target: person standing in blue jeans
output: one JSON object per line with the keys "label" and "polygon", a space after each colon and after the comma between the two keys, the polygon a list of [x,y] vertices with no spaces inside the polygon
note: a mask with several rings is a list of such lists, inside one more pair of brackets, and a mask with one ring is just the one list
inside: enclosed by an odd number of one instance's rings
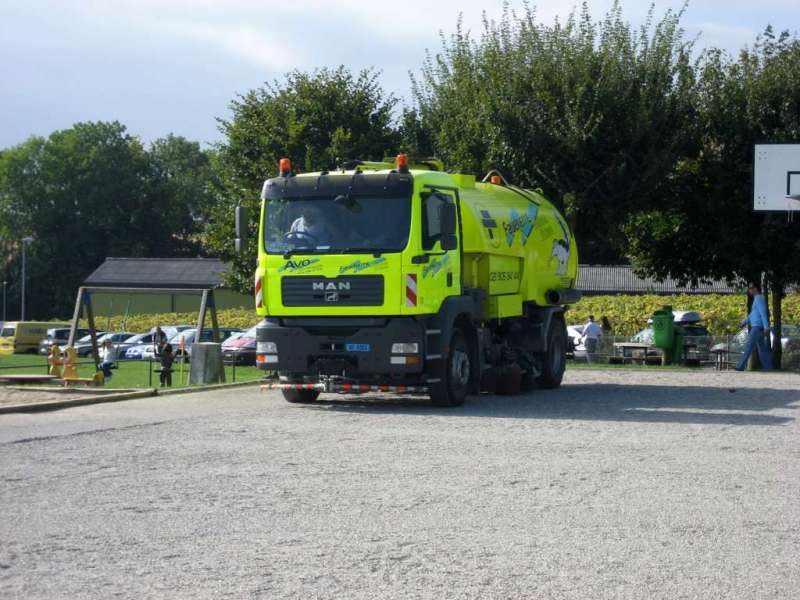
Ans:
{"label": "person standing in blue jeans", "polygon": [[770,349],[764,334],[769,332],[769,320],[766,301],[762,294],[760,285],[756,283],[749,283],[748,293],[753,299],[750,313],[746,319],[742,321],[742,325],[749,325],[750,329],[741,359],[736,367],[736,371],[743,371],[754,348],[757,348],[763,370],[772,370],[772,358]]}

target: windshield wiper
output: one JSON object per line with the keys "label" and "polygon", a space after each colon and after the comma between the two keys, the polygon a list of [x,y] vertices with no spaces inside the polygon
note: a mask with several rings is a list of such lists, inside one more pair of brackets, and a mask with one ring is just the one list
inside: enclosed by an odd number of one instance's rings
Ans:
{"label": "windshield wiper", "polygon": [[293,254],[298,254],[303,252],[301,251],[305,251],[307,252],[310,250],[314,250],[310,248],[298,247],[297,247],[288,250],[283,254],[283,258],[285,259],[289,259]]}

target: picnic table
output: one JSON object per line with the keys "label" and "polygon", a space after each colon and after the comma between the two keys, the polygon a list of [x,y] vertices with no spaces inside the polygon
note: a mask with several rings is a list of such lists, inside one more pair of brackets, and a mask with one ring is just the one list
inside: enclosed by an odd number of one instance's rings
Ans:
{"label": "picnic table", "polygon": [[731,351],[727,348],[712,348],[709,352],[715,357],[715,369],[719,371],[724,370],[728,370],[734,366],[734,363],[731,359]]}
{"label": "picnic table", "polygon": [[614,346],[616,350],[617,358],[621,358],[623,362],[646,362],[647,358],[647,350],[654,347],[651,344],[639,342],[615,342]]}

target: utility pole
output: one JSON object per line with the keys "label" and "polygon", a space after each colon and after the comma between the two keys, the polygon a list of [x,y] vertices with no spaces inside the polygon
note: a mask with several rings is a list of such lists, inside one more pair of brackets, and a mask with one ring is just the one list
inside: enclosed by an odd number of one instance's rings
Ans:
{"label": "utility pole", "polygon": [[22,250],[21,273],[21,321],[25,321],[26,317],[25,295],[26,287],[26,246],[34,240],[31,236],[27,236],[22,239]]}
{"label": "utility pole", "polygon": [[4,280],[2,283],[3,285],[3,319],[1,320],[6,321],[7,317],[6,306],[6,295],[7,281]]}

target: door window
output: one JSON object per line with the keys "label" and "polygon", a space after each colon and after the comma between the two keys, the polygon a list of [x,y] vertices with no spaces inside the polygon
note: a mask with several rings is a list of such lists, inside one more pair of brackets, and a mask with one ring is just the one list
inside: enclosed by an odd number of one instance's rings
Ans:
{"label": "door window", "polygon": [[440,213],[441,207],[445,204],[453,202],[452,198],[439,192],[433,192],[422,195],[423,220],[423,225],[422,246],[423,250],[432,250],[437,242],[441,239],[442,233],[441,226]]}

